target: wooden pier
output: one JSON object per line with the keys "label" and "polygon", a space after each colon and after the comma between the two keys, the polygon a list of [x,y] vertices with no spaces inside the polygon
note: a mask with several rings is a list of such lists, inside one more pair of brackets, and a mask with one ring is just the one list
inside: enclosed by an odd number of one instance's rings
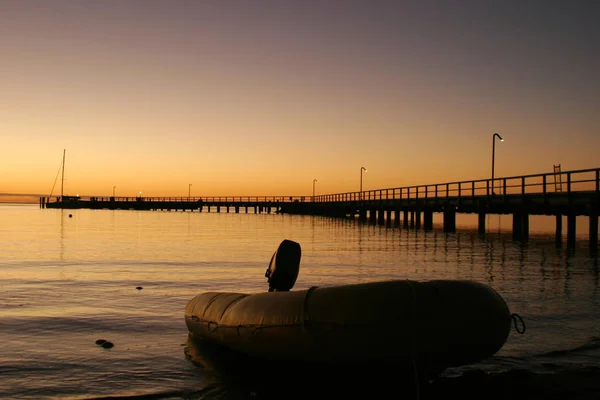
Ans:
{"label": "wooden pier", "polygon": [[598,218],[600,211],[600,168],[520,176],[475,180],[372,190],[302,197],[296,196],[265,196],[205,197],[199,198],[181,197],[177,198],[139,197],[92,197],[84,198],[69,196],[54,198],[40,198],[41,208],[54,208],[75,209],[79,208],[100,209],[165,210],[231,212],[282,213],[341,217],[354,217],[377,224],[392,224],[399,225],[401,220],[404,227],[428,230],[433,229],[433,214],[438,213],[443,216],[443,231],[456,232],[456,213],[478,214],[478,232],[485,233],[486,214],[513,215],[513,236],[516,240],[527,241],[529,234],[529,215],[546,215],[555,216],[557,242],[562,238],[562,217],[567,216],[567,244],[575,244],[576,216],[585,216],[589,217],[589,241],[592,248],[598,248]]}
{"label": "wooden pier", "polygon": [[65,196],[56,198],[53,203],[50,198],[41,197],[40,202],[40,207],[45,208],[74,209],[99,209],[122,210],[148,210],[205,212],[232,212],[236,213],[243,212],[264,213],[281,212],[281,206],[283,202],[305,201],[306,197],[289,197],[285,198],[280,196],[268,197],[263,196],[203,197],[94,197]]}

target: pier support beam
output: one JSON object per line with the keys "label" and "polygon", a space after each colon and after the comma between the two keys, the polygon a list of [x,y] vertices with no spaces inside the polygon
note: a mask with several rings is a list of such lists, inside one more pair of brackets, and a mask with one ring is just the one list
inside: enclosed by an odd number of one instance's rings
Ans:
{"label": "pier support beam", "polygon": [[367,212],[366,208],[362,207],[359,210],[359,220],[362,221],[366,221],[367,217]]}
{"label": "pier support beam", "polygon": [[513,241],[514,240],[518,240],[519,238],[519,234],[521,230],[521,226],[520,225],[521,221],[517,212],[516,214],[513,214],[512,234]]}
{"label": "pier support beam", "polygon": [[478,233],[481,234],[485,234],[486,232],[486,213],[484,212],[479,212],[478,215]]}
{"label": "pier support beam", "polygon": [[525,212],[521,214],[521,239],[524,243],[525,242],[529,240],[529,213]]}
{"label": "pier support beam", "polygon": [[398,209],[397,208],[394,212],[394,224],[395,226],[399,226],[400,224],[400,212],[402,212]]}
{"label": "pier support beam", "polygon": [[421,212],[422,211],[419,210],[415,211],[415,227],[416,229],[420,229],[421,227]]}
{"label": "pier support beam", "polygon": [[413,228],[415,227],[415,211],[413,210],[414,211],[410,211],[410,227]]}
{"label": "pier support beam", "polygon": [[385,210],[381,209],[379,209],[378,211],[377,209],[378,217],[378,224],[382,225],[385,224]]}
{"label": "pier support beam", "polygon": [[576,240],[576,215],[574,214],[569,214],[567,217],[567,246],[570,247],[574,247]]}
{"label": "pier support beam", "polygon": [[409,224],[409,212],[408,210],[404,210],[403,213],[403,226],[404,228],[408,228]]}
{"label": "pier support beam", "polygon": [[376,222],[377,213],[376,209],[370,209],[369,212],[369,219],[372,224],[375,224]]}
{"label": "pier support beam", "polygon": [[599,224],[598,214],[591,214],[589,217],[589,246],[591,250],[596,251],[598,246],[598,222]]}
{"label": "pier support beam", "polygon": [[515,212],[513,215],[513,230],[512,235],[514,240],[518,240],[524,242],[528,241],[529,235],[529,214],[525,212]]}
{"label": "pier support beam", "polygon": [[443,213],[443,228],[444,232],[451,233],[456,232],[456,208],[451,205],[445,205]]}
{"label": "pier support beam", "polygon": [[560,247],[562,244],[562,214],[557,214],[556,217],[556,222],[555,237],[556,245]]}
{"label": "pier support beam", "polygon": [[432,230],[433,228],[433,212],[428,210],[424,211],[424,219],[423,223],[424,227],[424,230]]}
{"label": "pier support beam", "polygon": [[386,212],[386,225],[390,225],[392,220],[392,211],[391,209],[387,209]]}

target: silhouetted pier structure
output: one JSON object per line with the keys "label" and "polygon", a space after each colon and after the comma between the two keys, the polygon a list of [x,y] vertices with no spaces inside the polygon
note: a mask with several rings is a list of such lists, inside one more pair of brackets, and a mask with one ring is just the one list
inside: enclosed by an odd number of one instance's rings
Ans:
{"label": "silhouetted pier structure", "polygon": [[598,247],[598,217],[600,210],[600,168],[498,178],[475,180],[426,185],[421,185],[302,197],[294,196],[278,196],[266,197],[250,196],[189,198],[185,197],[171,198],[137,197],[133,198],[97,197],[82,198],[65,196],[51,203],[47,198],[40,199],[40,206],[48,208],[75,208],[108,209],[217,211],[236,212],[252,210],[256,213],[270,212],[338,217],[354,217],[377,224],[394,224],[409,228],[433,230],[433,214],[438,213],[443,216],[443,231],[456,232],[456,213],[478,214],[478,232],[485,233],[486,216],[492,214],[513,216],[513,237],[517,240],[526,241],[529,236],[529,215],[547,215],[556,217],[556,240],[561,241],[563,231],[562,218],[567,216],[567,244],[575,244],[577,216],[587,216],[589,220],[589,240],[592,247]]}
{"label": "silhouetted pier structure", "polygon": [[290,197],[286,198],[279,196],[244,196],[200,197],[125,197],[63,196],[62,198],[56,197],[56,202],[51,202],[49,198],[40,198],[40,207],[45,208],[78,209],[142,210],[182,211],[213,212],[232,212],[236,213],[243,212],[264,213],[281,212],[281,203],[288,201],[305,201],[306,197]]}

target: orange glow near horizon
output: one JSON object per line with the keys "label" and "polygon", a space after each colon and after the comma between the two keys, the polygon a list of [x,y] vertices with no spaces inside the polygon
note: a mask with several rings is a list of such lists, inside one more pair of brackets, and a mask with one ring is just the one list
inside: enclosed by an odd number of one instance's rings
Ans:
{"label": "orange glow near horizon", "polygon": [[[362,177],[365,190],[488,178],[491,174],[492,134],[498,131],[505,141],[496,143],[495,177],[551,172],[554,163],[566,170],[598,168],[600,114],[595,111],[599,89],[595,57],[598,39],[587,36],[586,7],[564,4],[561,13],[548,14],[520,3],[473,5],[463,8],[440,4],[439,10],[414,2],[383,7],[348,5],[343,9],[312,2],[286,7],[274,6],[265,14],[243,1],[233,7],[200,3],[169,4],[153,1],[73,5],[51,2],[35,5],[17,2],[4,6],[7,17],[0,28],[0,78],[4,82],[0,105],[0,193],[50,195],[66,148],[65,194],[89,196],[116,196],[187,196],[190,182],[192,196],[311,195],[315,177],[317,194],[358,191],[361,165],[370,171]],[[559,14],[564,32],[523,21],[550,21]],[[509,18],[505,11],[519,6],[519,18]],[[578,60],[576,72],[565,60]],[[60,193],[60,173],[53,194]]]}

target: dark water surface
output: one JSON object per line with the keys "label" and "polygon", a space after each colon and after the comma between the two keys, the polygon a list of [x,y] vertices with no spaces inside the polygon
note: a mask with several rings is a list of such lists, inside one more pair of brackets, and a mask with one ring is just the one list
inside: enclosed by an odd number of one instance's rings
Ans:
{"label": "dark water surface", "polygon": [[[264,272],[275,249],[284,238],[296,241],[302,246],[301,272],[295,288],[396,279],[471,279],[489,284],[505,298],[511,310],[524,318],[528,330],[522,336],[513,329],[502,351],[479,364],[445,371],[442,380],[427,393],[425,389],[411,396],[446,397],[440,393],[463,395],[478,385],[505,387],[524,376],[553,377],[542,384],[565,382],[566,398],[599,398],[591,381],[600,380],[600,273],[597,257],[590,250],[583,235],[577,248],[556,247],[553,233],[541,223],[538,233],[533,222],[531,242],[524,244],[511,240],[510,223],[490,224],[490,233],[480,237],[469,224],[455,234],[369,225],[351,221],[306,216],[90,210],[41,210],[35,206],[0,205],[0,398],[31,399],[56,398],[190,398],[213,399],[261,397],[261,391],[251,385],[242,385],[208,366],[197,346],[189,341],[183,316],[186,302],[202,291],[262,292],[268,289]],[[337,393],[354,392],[355,380],[335,381],[333,372],[329,384],[336,383]],[[95,343],[100,338],[114,343],[114,347],[106,350]],[[371,386],[371,398],[386,398]],[[378,375],[390,384],[396,377]],[[367,378],[370,367],[356,374]],[[299,381],[297,387],[309,387],[309,382]],[[319,397],[317,391],[302,397]],[[288,398],[293,392],[274,397]]]}

